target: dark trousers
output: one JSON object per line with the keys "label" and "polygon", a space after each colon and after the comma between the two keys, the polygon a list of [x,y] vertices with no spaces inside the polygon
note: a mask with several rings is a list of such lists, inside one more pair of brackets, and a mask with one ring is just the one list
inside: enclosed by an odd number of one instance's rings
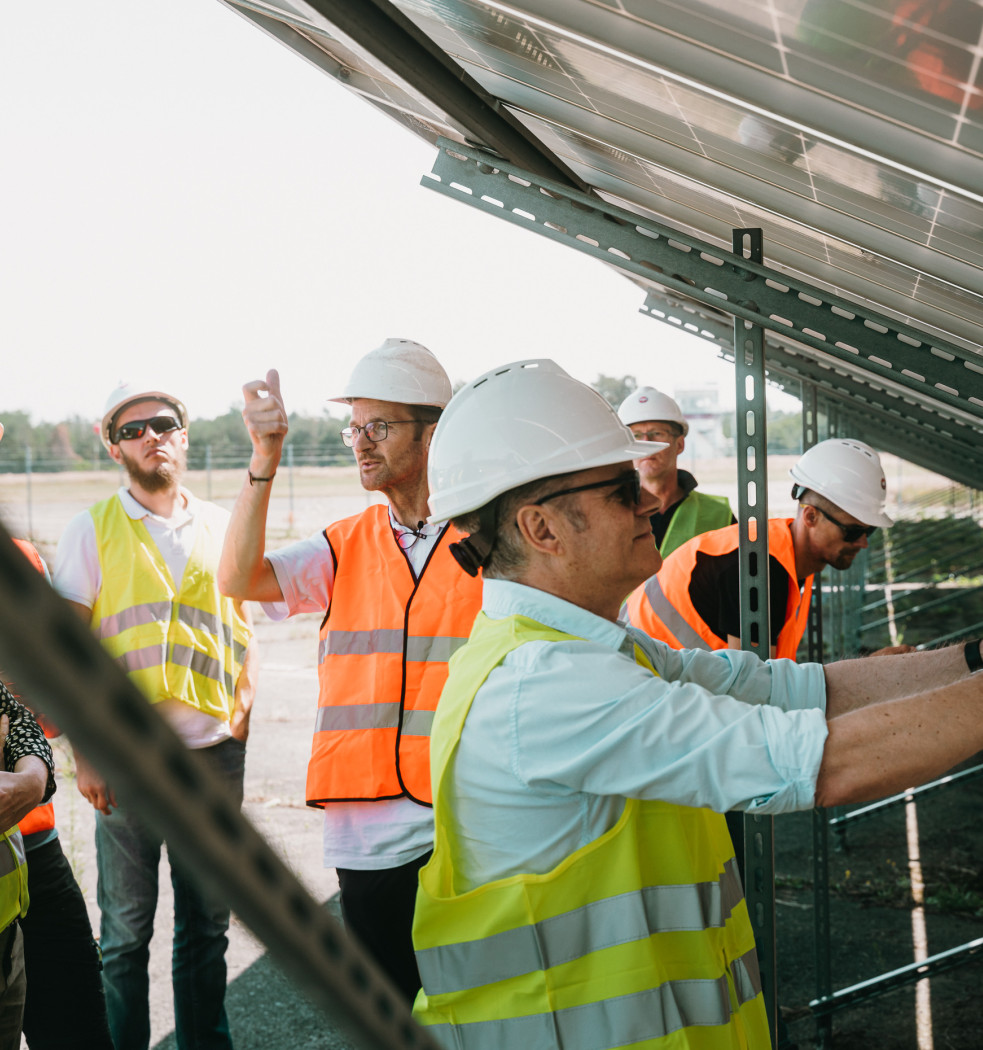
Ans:
{"label": "dark trousers", "polygon": [[88,916],[84,899],[57,837],[27,851],[30,904],[27,916],[21,921],[28,989],[22,1027],[30,1050],[64,1050],[69,1047],[81,1050],[112,1050],[101,977],[101,961]]}
{"label": "dark trousers", "polygon": [[337,869],[342,913],[347,931],[352,933],[411,1005],[421,985],[412,944],[412,926],[419,871],[429,860],[432,850],[424,855],[396,868],[376,870]]}

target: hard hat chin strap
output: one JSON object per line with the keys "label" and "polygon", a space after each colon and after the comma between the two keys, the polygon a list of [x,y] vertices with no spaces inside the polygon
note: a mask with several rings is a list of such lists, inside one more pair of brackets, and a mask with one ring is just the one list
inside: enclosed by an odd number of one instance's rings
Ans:
{"label": "hard hat chin strap", "polygon": [[461,568],[471,577],[475,577],[480,569],[487,564],[495,544],[496,518],[496,503],[494,501],[478,510],[478,529],[468,536],[449,545],[449,550]]}

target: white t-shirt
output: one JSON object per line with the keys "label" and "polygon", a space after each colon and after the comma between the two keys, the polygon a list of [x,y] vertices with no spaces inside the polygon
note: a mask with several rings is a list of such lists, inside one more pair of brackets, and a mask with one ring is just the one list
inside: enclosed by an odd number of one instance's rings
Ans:
{"label": "white t-shirt", "polygon": [[[323,859],[325,867],[377,870],[399,866],[425,854],[433,845],[433,811],[404,797],[400,799],[356,802],[330,802],[324,808]],[[284,597],[284,602],[264,604],[263,609],[272,620],[282,620],[297,613],[324,612],[330,602],[334,579],[334,566],[330,548],[322,531],[310,537],[267,555]],[[416,530],[423,534],[405,551],[415,576],[421,572],[441,530],[439,526],[424,524]],[[390,523],[399,535],[411,531],[395,521],[390,508]]]}
{"label": "white t-shirt", "polygon": [[[58,543],[53,574],[53,585],[62,597],[93,609],[102,584],[95,524],[88,510],[75,516],[67,525]],[[123,507],[132,520],[142,520],[165,562],[176,585],[181,581],[197,536],[197,516],[201,501],[183,488],[184,505],[170,518],[165,519],[148,511],[122,486],[117,492]],[[188,748],[195,749],[215,745],[230,735],[228,722],[207,714],[176,698],[159,701],[156,706]]]}

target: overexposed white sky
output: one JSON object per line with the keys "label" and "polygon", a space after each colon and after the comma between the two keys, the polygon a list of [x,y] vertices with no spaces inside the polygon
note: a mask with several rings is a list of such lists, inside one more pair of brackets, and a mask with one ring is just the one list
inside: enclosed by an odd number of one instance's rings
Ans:
{"label": "overexposed white sky", "polygon": [[36,0],[5,5],[0,43],[0,136],[5,160],[0,169],[0,411],[25,410],[38,422],[76,415],[97,418],[117,379],[143,377],[184,397],[192,416],[214,417],[240,401],[242,383],[278,367],[287,408],[314,415],[340,390],[355,360],[390,336],[413,338],[431,348],[456,382],[517,358],[550,356],[581,380],[628,373],[666,390],[718,382],[724,403],[732,403],[733,371],[707,344],[638,314],[643,295],[629,282],[598,262],[419,186],[434,161],[434,150],[214,0]]}

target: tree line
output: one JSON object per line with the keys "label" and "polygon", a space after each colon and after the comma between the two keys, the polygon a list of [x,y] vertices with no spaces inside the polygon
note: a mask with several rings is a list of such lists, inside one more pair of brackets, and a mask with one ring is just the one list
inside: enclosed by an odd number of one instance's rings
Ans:
{"label": "tree line", "polygon": [[[97,422],[78,416],[56,423],[44,422],[32,424],[27,412],[6,412],[0,418],[6,428],[0,448],[0,473],[22,473],[27,469],[39,472],[100,469],[114,466],[100,441]],[[194,469],[238,467],[248,464],[250,447],[239,410],[231,407],[226,413],[213,419],[193,419],[190,424],[189,468]],[[351,454],[342,441],[340,431],[347,423],[326,413],[313,417],[290,413],[286,451],[296,465],[326,465],[349,462]],[[768,452],[796,454],[801,451],[801,424],[799,413],[768,412]],[[639,385],[636,377],[629,375],[616,377],[600,374],[592,384],[615,408]],[[733,433],[733,420],[724,416],[722,433],[729,439]]]}
{"label": "tree line", "polygon": [[[23,473],[27,464],[30,471],[43,472],[115,468],[100,440],[98,422],[78,416],[56,423],[44,422],[32,424],[26,412],[7,412],[0,417],[4,425],[4,435],[0,447],[0,473]],[[250,445],[239,410],[233,408],[215,419],[193,419],[189,424],[190,439],[188,461],[190,469],[245,467],[250,457]],[[288,454],[297,465],[326,465],[350,460],[351,453],[343,443],[340,432],[346,423],[326,413],[318,418],[289,414]]]}

